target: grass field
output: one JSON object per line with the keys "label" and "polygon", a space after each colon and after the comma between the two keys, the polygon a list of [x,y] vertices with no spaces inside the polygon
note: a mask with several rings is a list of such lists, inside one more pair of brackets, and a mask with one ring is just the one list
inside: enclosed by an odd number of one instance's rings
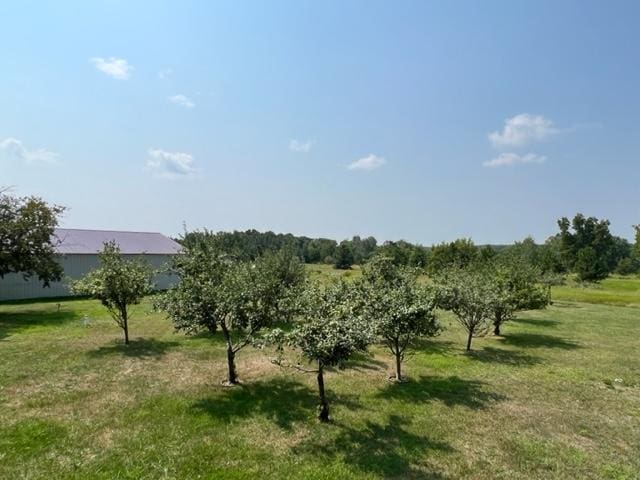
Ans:
{"label": "grass field", "polygon": [[[233,479],[375,479],[379,478],[568,479],[640,479],[640,279],[611,278],[597,287],[562,286],[554,290],[554,305],[544,311],[525,312],[504,328],[504,337],[475,339],[473,354],[464,354],[464,335],[448,315],[441,315],[447,330],[438,338],[423,343],[404,368],[411,381],[399,385],[388,383],[391,359],[381,348],[372,348],[373,355],[359,357],[346,370],[329,373],[326,379],[334,422],[326,426],[314,420],[317,404],[314,377],[283,370],[271,364],[267,352],[245,349],[238,355],[238,369],[243,386],[231,389],[220,386],[225,370],[222,340],[175,334],[169,321],[151,310],[149,300],[135,308],[131,325],[132,345],[122,345],[119,331],[97,302],[85,300],[0,304],[0,478]],[[311,274],[318,277],[344,274],[313,265]]]}
{"label": "grass field", "polygon": [[631,306],[640,304],[640,283],[639,278],[614,276],[606,279],[599,283],[582,285],[573,281],[569,281],[567,285],[554,287],[553,292],[553,297],[558,300],[564,300],[580,302],[615,305],[626,305]]}

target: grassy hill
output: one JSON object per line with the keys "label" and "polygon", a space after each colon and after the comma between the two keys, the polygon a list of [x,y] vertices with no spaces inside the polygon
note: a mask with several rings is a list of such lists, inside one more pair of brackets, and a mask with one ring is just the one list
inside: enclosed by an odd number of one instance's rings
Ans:
{"label": "grassy hill", "polygon": [[[175,334],[169,321],[151,309],[150,300],[135,308],[131,325],[132,345],[121,344],[120,332],[97,302],[84,300],[0,304],[0,478],[237,479],[347,479],[407,478],[540,479],[632,479],[640,477],[640,359],[637,353],[640,330],[640,279],[610,278],[597,287],[562,286],[554,290],[554,305],[544,311],[526,312],[504,327],[504,337],[476,339],[473,354],[464,354],[464,335],[449,315],[441,314],[446,330],[439,338],[423,342],[418,352],[407,360],[408,383],[399,385],[387,382],[392,360],[382,348],[372,348],[372,355],[358,357],[346,370],[330,372],[326,379],[334,422],[326,426],[315,422],[316,393],[314,377],[274,367],[267,352],[248,349],[237,356],[242,386],[230,389],[221,386],[225,368],[222,340]],[[315,264],[310,273],[319,278],[346,274]]]}

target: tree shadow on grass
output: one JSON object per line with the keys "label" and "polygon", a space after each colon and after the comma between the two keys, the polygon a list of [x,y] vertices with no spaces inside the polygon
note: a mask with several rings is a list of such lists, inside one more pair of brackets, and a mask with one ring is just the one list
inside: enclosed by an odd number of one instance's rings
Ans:
{"label": "tree shadow on grass", "polygon": [[572,349],[581,348],[581,346],[576,342],[568,340],[558,337],[544,334],[524,333],[508,334],[501,339],[504,344],[525,348],[547,348]]}
{"label": "tree shadow on grass", "polygon": [[52,326],[59,326],[75,320],[79,320],[80,316],[77,312],[65,309],[58,309],[57,305],[52,304],[50,309],[28,309],[17,311],[8,311],[0,312],[0,339],[4,338],[35,326],[41,326],[45,327]]}
{"label": "tree shadow on grass", "polygon": [[429,376],[422,376],[417,380],[412,380],[398,384],[394,383],[389,385],[377,394],[378,398],[397,399],[409,402],[424,402],[436,400],[443,402],[447,406],[462,406],[472,409],[482,409],[492,403],[506,399],[503,395],[485,390],[485,383],[474,380],[466,380],[456,376],[443,377]]}
{"label": "tree shadow on grass", "polygon": [[111,355],[122,355],[128,357],[143,358],[160,357],[166,354],[169,349],[179,346],[179,342],[169,341],[165,341],[154,339],[147,339],[141,338],[139,339],[130,340],[129,344],[124,344],[122,340],[119,340],[115,343],[105,346],[99,347],[98,349],[88,352],[88,355],[92,357],[99,357]]}
{"label": "tree shadow on grass", "polygon": [[221,333],[217,332],[213,333],[213,334],[205,330],[194,333],[189,333],[185,334],[185,338],[193,340],[202,339],[208,340],[217,343],[224,343],[224,339]]}
{"label": "tree shadow on grass", "polygon": [[406,428],[409,424],[408,420],[398,415],[390,415],[387,421],[382,423],[367,421],[363,427],[357,428],[339,423],[332,424],[339,430],[334,438],[315,438],[293,447],[292,453],[310,455],[316,458],[331,460],[337,458],[343,461],[345,465],[365,473],[377,475],[387,478],[403,478],[444,479],[442,475],[428,467],[424,462],[425,454],[430,451],[449,452],[454,451],[448,443],[432,440],[427,437],[413,433]]}
{"label": "tree shadow on grass", "polygon": [[378,371],[386,368],[388,366],[385,362],[375,359],[373,356],[365,354],[356,354],[345,364],[345,368],[353,369],[359,371],[367,370],[370,371]]}
{"label": "tree shadow on grass", "polygon": [[428,353],[435,353],[443,355],[452,354],[458,354],[460,349],[460,344],[456,344],[455,342],[436,339],[421,338],[415,341],[413,350]]}
{"label": "tree shadow on grass", "polygon": [[562,308],[578,309],[585,308],[576,302],[566,301],[554,300],[551,304],[555,307]]}
{"label": "tree shadow on grass", "polygon": [[475,360],[487,363],[499,363],[517,366],[528,366],[542,363],[539,357],[520,352],[521,351],[501,349],[492,347],[485,347],[481,350],[474,350],[470,352],[467,352],[467,355]]}
{"label": "tree shadow on grass", "polygon": [[318,395],[305,384],[286,378],[273,378],[268,380],[245,384],[230,388],[221,388],[217,395],[202,399],[193,404],[192,408],[194,412],[205,413],[217,419],[227,422],[236,418],[242,419],[254,416],[261,416],[271,421],[281,428],[289,431],[296,422],[304,422],[314,418],[318,401]]}
{"label": "tree shadow on grass", "polygon": [[541,319],[534,319],[516,318],[512,320],[515,323],[520,323],[528,325],[544,327],[554,327],[561,323],[555,320]]}

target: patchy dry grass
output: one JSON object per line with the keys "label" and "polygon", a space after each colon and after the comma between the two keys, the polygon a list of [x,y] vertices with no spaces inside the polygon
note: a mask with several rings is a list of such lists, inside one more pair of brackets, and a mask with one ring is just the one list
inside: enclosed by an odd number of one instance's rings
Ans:
{"label": "patchy dry grass", "polygon": [[[390,358],[382,348],[373,348],[371,356],[359,356],[346,370],[328,373],[327,380],[334,422],[327,426],[315,422],[316,394],[313,376],[277,369],[265,353],[246,348],[238,356],[238,368],[243,385],[226,389],[219,384],[225,373],[223,344],[219,338],[189,337],[174,333],[169,321],[150,309],[150,301],[136,307],[131,325],[132,345],[122,345],[119,331],[97,302],[84,300],[0,305],[0,478],[62,478],[177,479],[190,478],[343,479],[409,478],[540,479],[554,478],[631,479],[640,478],[640,358],[637,353],[640,330],[640,309],[602,304],[597,300],[578,303],[567,300],[571,287],[561,287],[555,304],[546,311],[525,313],[505,327],[505,337],[476,339],[472,355],[463,353],[464,335],[448,315],[441,314],[447,329],[439,338],[422,342],[405,367],[410,381],[404,384],[389,384]],[[640,304],[640,294],[625,282],[629,305]],[[616,278],[601,285],[604,290],[624,290]],[[581,296],[600,292],[597,288],[573,292]],[[315,273],[320,276],[345,274],[329,270]]]}

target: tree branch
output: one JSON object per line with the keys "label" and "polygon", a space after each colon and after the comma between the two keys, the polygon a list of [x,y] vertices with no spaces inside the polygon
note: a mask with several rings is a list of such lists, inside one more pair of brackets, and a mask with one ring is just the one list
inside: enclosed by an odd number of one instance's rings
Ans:
{"label": "tree branch", "polygon": [[303,367],[298,364],[293,364],[282,362],[281,360],[273,359],[271,363],[283,368],[291,368],[300,371],[304,373],[317,373],[320,371],[317,369],[307,369]]}

